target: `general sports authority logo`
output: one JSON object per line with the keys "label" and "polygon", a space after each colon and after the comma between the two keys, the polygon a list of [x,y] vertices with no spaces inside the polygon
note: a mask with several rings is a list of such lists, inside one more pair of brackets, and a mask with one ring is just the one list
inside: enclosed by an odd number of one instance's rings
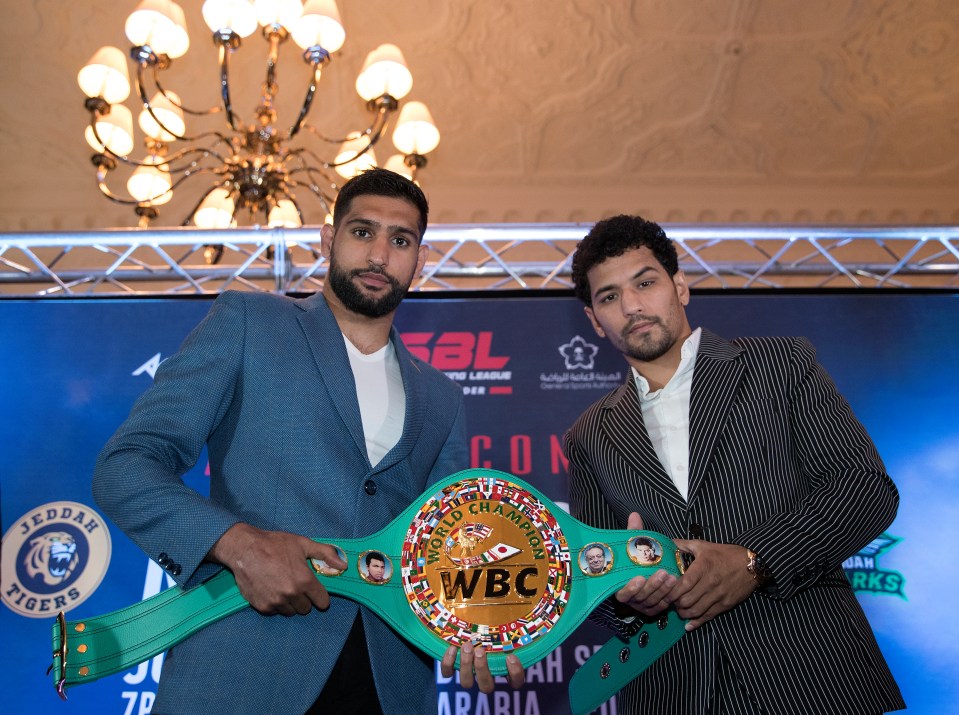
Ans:
{"label": "general sports authority logo", "polygon": [[67,501],[58,501],[45,504],[23,515],[4,535],[2,546],[2,599],[4,604],[16,613],[29,617],[46,618],[79,605],[95,591],[105,575],[111,554],[111,541],[107,525],[98,513],[84,504]]}
{"label": "general sports authority logo", "polygon": [[[559,346],[557,350],[564,362],[565,372],[541,372],[539,376],[541,390],[587,390],[608,391],[620,386],[624,375],[620,372],[603,372],[595,370],[596,358],[600,351],[598,346],[586,341],[581,335],[576,335],[568,342]],[[548,364],[551,370],[553,359]]]}
{"label": "general sports authority logo", "polygon": [[594,359],[599,350],[597,346],[588,342],[577,334],[570,342],[559,347],[559,352],[563,356],[566,370],[579,369],[585,369],[590,370],[594,369]]}
{"label": "general sports authority logo", "polygon": [[866,592],[880,594],[895,595],[907,601],[904,591],[904,578],[900,572],[879,568],[878,561],[879,557],[887,552],[903,539],[896,537],[883,533],[866,546],[857,554],[846,560],[842,566],[855,592]]}

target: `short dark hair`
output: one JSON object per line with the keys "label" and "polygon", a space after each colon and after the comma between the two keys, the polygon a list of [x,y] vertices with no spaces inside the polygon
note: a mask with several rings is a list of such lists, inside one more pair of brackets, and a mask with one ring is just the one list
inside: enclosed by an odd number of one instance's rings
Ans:
{"label": "short dark hair", "polygon": [[372,560],[379,560],[385,565],[386,561],[385,556],[378,552],[369,552],[365,558],[365,562],[368,568],[371,564]]}
{"label": "short dark hair", "polygon": [[675,246],[658,224],[638,216],[619,215],[597,222],[577,246],[572,263],[572,276],[576,296],[588,306],[592,306],[592,297],[587,274],[590,269],[608,259],[622,255],[629,250],[647,246],[669,275],[674,276],[679,269],[677,252]]}
{"label": "short dark hair", "polygon": [[643,536],[639,536],[634,539],[634,546],[638,546],[641,544],[655,550],[655,544],[654,540],[648,537]]}
{"label": "short dark hair", "polygon": [[420,214],[419,231],[421,240],[426,229],[429,210],[428,202],[422,190],[413,182],[400,174],[381,168],[372,168],[355,176],[345,183],[339,191],[334,207],[333,221],[335,226],[341,217],[347,214],[354,199],[364,195],[384,196],[406,200],[414,206]]}

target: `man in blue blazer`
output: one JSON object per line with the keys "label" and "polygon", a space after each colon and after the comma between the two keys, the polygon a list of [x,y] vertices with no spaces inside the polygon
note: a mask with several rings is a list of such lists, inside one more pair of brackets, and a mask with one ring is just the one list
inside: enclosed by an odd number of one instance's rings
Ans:
{"label": "man in blue blazer", "polygon": [[621,351],[632,369],[628,381],[586,410],[567,434],[565,445],[569,462],[571,514],[597,527],[656,530],[671,537],[695,559],[678,580],[661,570],[648,579],[636,577],[593,615],[622,633],[636,633],[672,605],[689,623],[684,638],[619,694],[620,713],[774,715],[872,715],[906,706],[840,564],[880,534],[897,514],[898,494],[871,440],[803,338],[755,338],[726,341],[704,329],[691,330],[684,310],[691,296],[673,244],[658,225],[631,215],[599,221],[577,248],[572,269],[576,290],[597,333]]}
{"label": "man in blue blazer", "polygon": [[[348,181],[338,195],[333,226],[322,227],[322,251],[330,265],[323,292],[299,301],[276,295],[230,292],[222,294],[176,355],[162,363],[151,386],[98,457],[93,485],[95,499],[112,520],[183,587],[193,587],[224,567],[233,571],[242,594],[254,606],[209,626],[169,651],[153,712],[178,713],[436,713],[434,663],[409,646],[371,612],[348,600],[329,596],[308,565],[310,557],[343,569],[334,547],[312,541],[308,536],[361,537],[385,527],[433,481],[468,467],[462,392],[452,381],[408,352],[392,324],[395,310],[426,261],[428,249],[422,243],[429,207],[418,186],[394,173],[376,169]],[[489,691],[493,682],[481,652],[466,647],[462,655],[462,682]],[[210,498],[205,498],[185,485],[180,477],[196,463],[205,444],[209,450]],[[509,665],[513,684],[522,683],[523,669],[515,658]],[[451,675],[455,650],[444,659],[443,672]]]}

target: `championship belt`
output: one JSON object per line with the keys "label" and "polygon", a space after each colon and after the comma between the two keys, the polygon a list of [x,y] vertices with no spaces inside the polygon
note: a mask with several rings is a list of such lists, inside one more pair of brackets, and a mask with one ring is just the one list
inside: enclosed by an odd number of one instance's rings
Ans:
{"label": "championship belt", "polygon": [[[471,643],[485,648],[491,673],[506,675],[505,657],[513,652],[527,668],[556,648],[597,605],[637,575],[649,576],[661,569],[677,576],[684,572],[681,553],[670,539],[656,532],[594,529],[573,518],[528,484],[510,474],[488,469],[468,469],[437,482],[383,530],[362,539],[315,539],[334,546],[347,567],[341,571],[313,558],[311,565],[328,592],[366,605],[405,639],[439,661],[449,646]],[[227,569],[188,591],[176,586],[139,603],[100,617],[68,622],[61,611],[53,628],[53,682],[62,698],[68,688],[126,670],[165,651],[207,625],[249,606]],[[685,621],[671,609],[649,623],[639,620],[630,639],[615,637],[582,665],[569,684],[573,712],[583,714],[597,707],[643,671],[684,634]]]}

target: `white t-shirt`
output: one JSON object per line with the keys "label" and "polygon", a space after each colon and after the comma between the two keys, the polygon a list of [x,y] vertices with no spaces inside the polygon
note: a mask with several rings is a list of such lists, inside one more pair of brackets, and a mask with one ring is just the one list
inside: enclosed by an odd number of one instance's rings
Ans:
{"label": "white t-shirt", "polygon": [[405,414],[405,391],[395,350],[391,342],[376,352],[366,355],[356,348],[344,335],[345,342],[357,390],[357,395],[368,456],[372,466],[377,465],[399,440],[403,430]]}

